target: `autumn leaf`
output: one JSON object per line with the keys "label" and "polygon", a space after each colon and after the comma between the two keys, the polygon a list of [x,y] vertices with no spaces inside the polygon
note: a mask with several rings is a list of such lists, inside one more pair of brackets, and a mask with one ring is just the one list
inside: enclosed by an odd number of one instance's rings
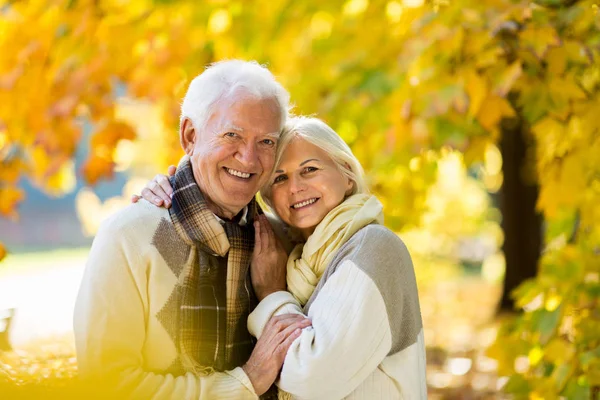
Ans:
{"label": "autumn leaf", "polygon": [[482,104],[486,97],[488,93],[487,85],[484,79],[479,76],[476,72],[471,71],[467,74],[466,81],[466,91],[469,97],[469,102],[468,115],[473,116],[477,115],[480,109]]}
{"label": "autumn leaf", "polygon": [[0,215],[13,219],[17,219],[18,215],[16,210],[16,206],[23,200],[25,194],[23,190],[15,187],[7,186],[9,187],[0,187]]}
{"label": "autumn leaf", "polygon": [[556,46],[560,44],[560,38],[553,26],[544,26],[538,27],[531,25],[519,34],[522,42],[522,46],[529,49],[540,59],[544,57],[548,49],[552,46]]}
{"label": "autumn leaf", "polygon": [[7,251],[4,245],[0,242],[0,260],[1,262],[3,258],[4,259],[7,254]]}
{"label": "autumn leaf", "polygon": [[489,132],[496,130],[502,118],[515,116],[515,111],[507,100],[498,96],[490,94],[485,98],[477,115],[477,119],[482,126],[484,128]]}
{"label": "autumn leaf", "polygon": [[113,174],[115,163],[105,157],[94,155],[88,159],[82,167],[82,172],[84,177],[88,183],[92,185],[96,184],[99,180],[109,178],[113,176]]}
{"label": "autumn leaf", "polygon": [[504,97],[508,94],[516,80],[520,77],[523,71],[522,69],[521,60],[516,61],[504,70],[497,83],[494,88],[494,93],[501,97]]}

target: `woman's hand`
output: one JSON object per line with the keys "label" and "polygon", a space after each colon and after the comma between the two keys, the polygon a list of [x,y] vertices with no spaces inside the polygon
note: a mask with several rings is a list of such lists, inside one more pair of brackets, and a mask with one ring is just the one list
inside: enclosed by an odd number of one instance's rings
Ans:
{"label": "woman's hand", "polygon": [[133,195],[131,199],[132,203],[136,203],[142,197],[146,200],[158,206],[164,205],[165,208],[170,208],[171,204],[171,199],[173,191],[168,178],[174,175],[176,171],[176,167],[172,165],[168,167],[168,175],[157,174],[146,186],[141,192],[141,196],[137,195]]}
{"label": "woman's hand", "polygon": [[251,266],[251,278],[254,289],[259,301],[261,301],[270,294],[279,291],[286,291],[286,273],[288,256],[282,244],[276,237],[270,224],[265,215],[260,215],[254,220],[255,236],[255,245],[252,257]]}

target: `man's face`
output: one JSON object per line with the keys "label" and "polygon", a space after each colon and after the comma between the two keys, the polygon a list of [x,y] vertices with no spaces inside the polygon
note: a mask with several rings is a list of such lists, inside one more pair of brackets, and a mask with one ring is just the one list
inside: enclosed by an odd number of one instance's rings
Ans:
{"label": "man's face", "polygon": [[234,93],[216,103],[204,127],[200,125],[191,142],[184,145],[189,155],[191,149],[191,161],[195,178],[208,203],[210,209],[221,217],[231,218],[248,204],[270,176],[273,166],[277,142],[280,131],[280,109],[275,99],[258,99],[243,93]]}

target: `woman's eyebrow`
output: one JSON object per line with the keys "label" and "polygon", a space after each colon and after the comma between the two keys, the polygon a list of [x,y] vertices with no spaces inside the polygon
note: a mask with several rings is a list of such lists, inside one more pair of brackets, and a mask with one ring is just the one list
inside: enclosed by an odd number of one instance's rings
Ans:
{"label": "woman's eyebrow", "polygon": [[[299,164],[301,166],[302,166],[311,161],[315,161],[319,162],[321,160],[317,159],[308,159]],[[277,173],[283,173],[284,171],[280,169],[273,172]]]}
{"label": "woman's eyebrow", "polygon": [[321,160],[315,159],[308,159],[306,160],[301,163],[300,162],[300,166],[302,166],[311,161],[315,161],[319,162]]}

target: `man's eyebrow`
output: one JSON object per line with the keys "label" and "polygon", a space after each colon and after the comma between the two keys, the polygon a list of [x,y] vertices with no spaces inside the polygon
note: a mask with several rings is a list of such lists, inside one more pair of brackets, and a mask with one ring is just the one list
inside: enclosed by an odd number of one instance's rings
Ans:
{"label": "man's eyebrow", "polygon": [[226,131],[232,130],[240,132],[243,132],[244,130],[244,129],[236,125],[231,123],[228,123],[223,126],[223,130],[228,130]]}

